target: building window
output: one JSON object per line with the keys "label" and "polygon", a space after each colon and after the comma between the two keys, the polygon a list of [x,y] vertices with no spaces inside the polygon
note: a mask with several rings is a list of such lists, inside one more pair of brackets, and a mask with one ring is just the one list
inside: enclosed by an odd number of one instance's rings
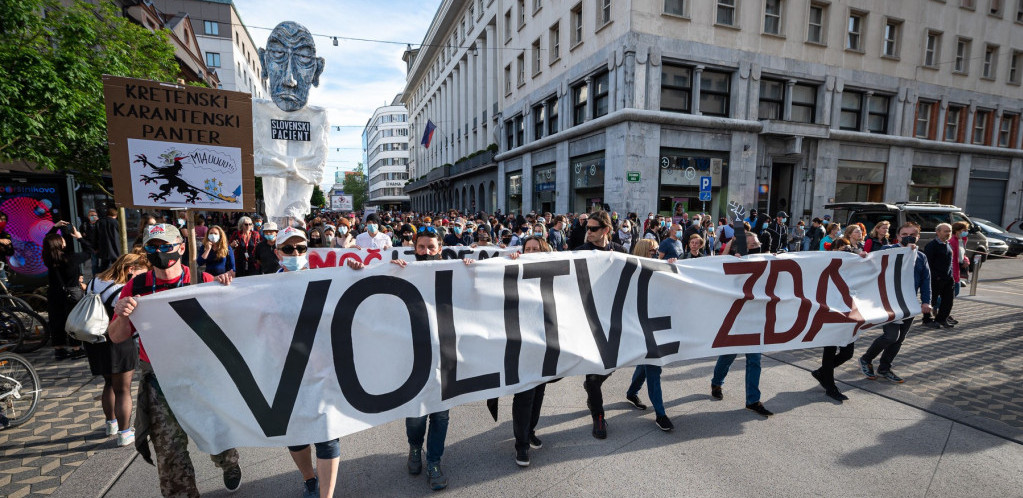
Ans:
{"label": "building window", "polygon": [[1023,22],[1023,0],[1017,0],[1016,4],[1016,8],[1015,21],[1018,22]]}
{"label": "building window", "polygon": [[582,42],[582,23],[583,19],[582,12],[582,4],[580,3],[573,8],[570,13],[572,33],[571,43],[573,47]]}
{"label": "building window", "polygon": [[510,119],[505,121],[506,143],[506,149],[509,150],[515,148],[515,138],[514,119]]}
{"label": "building window", "polygon": [[549,31],[550,57],[550,63],[552,64],[560,58],[560,22],[554,24]]}
{"label": "building window", "polygon": [[959,135],[959,131],[961,128],[961,122],[965,114],[963,106],[954,106],[950,105],[947,110],[945,123],[944,140],[955,142],[960,141]]}
{"label": "building window", "polygon": [[[837,166],[837,173],[835,197],[835,202],[854,202],[858,201],[875,202],[881,202],[883,198],[886,168],[884,163],[839,160]],[[838,217],[836,212],[836,218],[843,219]]]}
{"label": "building window", "polygon": [[545,129],[546,108],[544,102],[534,106],[532,111],[534,120],[533,127],[534,135],[534,140],[542,139]]}
{"label": "building window", "polygon": [[218,36],[219,34],[219,23],[215,21],[204,21],[204,34]]}
{"label": "building window", "polygon": [[510,8],[505,14],[504,18],[505,20],[505,42],[506,44],[510,42],[512,38],[513,31],[512,16],[512,11]]}
{"label": "building window", "polygon": [[859,131],[860,127],[861,112],[864,94],[850,91],[846,91],[842,93],[841,110],[839,125],[841,130]]}
{"label": "building window", "polygon": [[937,68],[940,55],[940,51],[941,33],[939,32],[928,30],[926,35],[924,59],[924,66],[933,68]]}
{"label": "building window", "polygon": [[765,34],[781,35],[782,1],[783,0],[765,0],[764,22],[763,29]]}
{"label": "building window", "polygon": [[848,21],[847,32],[846,49],[861,52],[863,51],[863,45],[862,43],[866,18],[866,13],[858,11],[850,11]]}
{"label": "building window", "polygon": [[917,105],[917,110],[915,122],[914,136],[918,138],[929,139],[933,139],[932,130],[932,125],[937,102],[921,101]]}
{"label": "building window", "polygon": [[996,45],[986,44],[983,62],[983,70],[982,77],[986,79],[995,79],[996,77],[998,52],[999,47]]}
{"label": "building window", "polygon": [[881,95],[870,95],[868,98],[867,131],[871,133],[883,134],[887,134],[890,97]]}
{"label": "building window", "polygon": [[521,86],[525,84],[525,77],[524,79],[525,71],[525,61],[524,54],[519,54],[517,58],[518,68],[517,76],[516,80],[517,86]]}
{"label": "building window", "polygon": [[594,118],[606,115],[609,111],[609,73],[605,72],[594,77],[592,81],[594,85],[593,95],[594,101],[594,111],[593,116]]}
{"label": "building window", "polygon": [[760,93],[758,111],[758,119],[781,120],[783,116],[785,82],[774,80],[762,79],[760,85]]}
{"label": "building window", "polygon": [[975,10],[976,6],[976,0],[960,0],[960,4],[961,8],[972,10]]}
{"label": "building window", "polygon": [[685,0],[665,0],[664,5],[664,13],[666,14],[679,16],[684,17],[686,16],[685,11]]}
{"label": "building window", "polygon": [[988,14],[1002,19],[1003,13],[1003,0],[990,0]]}
{"label": "building window", "polygon": [[998,139],[998,147],[1014,147],[1013,143],[1015,135],[1015,131],[1018,124],[1019,115],[1015,114],[1004,113],[1001,118]]}
{"label": "building window", "polygon": [[690,68],[663,64],[662,68],[661,87],[661,110],[674,112],[687,113],[691,113],[691,104],[692,72]]}
{"label": "building window", "polygon": [[534,16],[542,7],[542,0],[534,0],[533,3],[533,10]]}
{"label": "building window", "polygon": [[611,0],[597,0],[599,9],[597,14],[598,16],[597,21],[597,25],[598,29],[611,22]]}
{"label": "building window", "polygon": [[538,38],[532,43],[533,61],[532,75],[535,76],[541,73],[541,40],[542,39]]}
{"label": "building window", "polygon": [[817,88],[815,85],[796,83],[792,88],[791,107],[791,120],[795,122],[809,123],[813,123],[815,119]]}
{"label": "building window", "polygon": [[717,24],[728,26],[735,26],[736,18],[736,5],[735,0],[717,0],[716,19]]}
{"label": "building window", "polygon": [[518,0],[518,29],[522,29],[525,25],[526,21],[526,13],[525,0]]}
{"label": "building window", "polygon": [[900,50],[902,21],[893,19],[887,19],[885,23],[884,33],[883,56],[893,58],[898,58]]}
{"label": "building window", "polygon": [[210,52],[206,52],[206,63],[207,67],[214,68],[221,67],[221,62],[220,53]]}
{"label": "building window", "polygon": [[514,123],[516,138],[516,144],[521,146],[524,142],[524,122],[521,114],[514,118]]}
{"label": "building window", "polygon": [[729,92],[731,75],[729,73],[710,71],[704,70],[701,76],[700,105],[700,112],[705,115],[727,117],[729,110]]}
{"label": "building window", "polygon": [[969,57],[971,45],[971,40],[966,38],[959,37],[957,40],[956,56],[954,61],[953,72],[964,74],[968,74],[969,68]]}
{"label": "building window", "polygon": [[807,42],[818,44],[825,44],[826,32],[825,33],[826,19],[826,15],[827,5],[823,4],[811,3],[809,9]]}
{"label": "building window", "polygon": [[546,103],[547,113],[547,135],[553,135],[559,131],[558,118],[558,107],[559,101],[556,96],[551,98]]}
{"label": "building window", "polygon": [[1008,83],[1018,85],[1021,83],[1021,71],[1023,71],[1023,51],[1014,50],[1011,55],[1009,62]]}
{"label": "building window", "polygon": [[512,71],[511,65],[507,65],[505,69],[505,91],[506,95],[510,95],[512,91],[512,81],[511,77]]}
{"label": "building window", "polygon": [[955,168],[947,168],[912,166],[911,173],[911,181],[909,187],[909,200],[915,202],[934,202],[946,204],[952,204],[953,198],[956,172]]}
{"label": "building window", "polygon": [[583,83],[572,88],[573,116],[573,125],[579,125],[586,121],[586,110],[588,95],[588,89],[587,84]]}
{"label": "building window", "polygon": [[991,111],[979,110],[975,112],[972,141],[973,144],[988,145],[987,134],[989,121],[993,115]]}

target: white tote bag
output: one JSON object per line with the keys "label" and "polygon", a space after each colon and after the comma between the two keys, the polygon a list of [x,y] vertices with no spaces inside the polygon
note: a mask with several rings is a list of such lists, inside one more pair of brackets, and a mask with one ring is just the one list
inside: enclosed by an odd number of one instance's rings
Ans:
{"label": "white tote bag", "polygon": [[103,291],[95,294],[95,279],[90,286],[93,292],[90,292],[78,302],[69,314],[64,330],[73,338],[87,343],[97,343],[106,341],[105,336],[110,319],[105,308],[101,295],[116,284],[112,283]]}

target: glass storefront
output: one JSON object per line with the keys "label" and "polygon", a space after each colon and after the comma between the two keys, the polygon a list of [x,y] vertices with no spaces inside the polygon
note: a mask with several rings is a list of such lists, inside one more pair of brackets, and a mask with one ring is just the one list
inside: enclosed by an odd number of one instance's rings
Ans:
{"label": "glass storefront", "polygon": [[919,166],[912,166],[911,179],[909,186],[909,200],[915,202],[936,202],[946,204],[952,204],[954,199],[954,191],[956,171],[954,168],[946,168]]}
{"label": "glass storefront", "polygon": [[[884,186],[886,171],[885,163],[839,160],[837,167],[837,177],[835,195],[834,199],[836,203],[849,202],[883,202]],[[848,218],[848,211],[843,209],[836,209],[834,215],[836,220],[844,220]]]}
{"label": "glass storefront", "polygon": [[569,212],[591,212],[603,209],[604,201],[604,190],[605,160],[603,151],[570,159],[571,191]]}
{"label": "glass storefront", "polygon": [[550,163],[548,164],[540,165],[533,168],[533,184],[534,196],[532,210],[540,213],[547,212],[554,212],[556,197],[556,163]]}
{"label": "glass storefront", "polygon": [[[658,196],[657,213],[666,216],[671,216],[675,222],[681,219],[683,212],[694,214],[704,212],[713,214],[715,218],[724,216],[727,205],[723,200],[727,198],[728,166],[727,153],[667,148],[661,148],[659,160]],[[711,194],[709,202],[700,200],[700,182],[702,177],[711,177]]]}
{"label": "glass storefront", "polygon": [[521,214],[522,200],[522,174],[519,170],[518,172],[508,173],[506,176],[507,200],[507,212],[511,214]]}

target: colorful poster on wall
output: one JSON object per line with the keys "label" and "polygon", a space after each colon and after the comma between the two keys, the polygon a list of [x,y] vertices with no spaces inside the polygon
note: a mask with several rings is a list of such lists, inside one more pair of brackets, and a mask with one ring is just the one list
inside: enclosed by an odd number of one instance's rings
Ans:
{"label": "colorful poster on wall", "polygon": [[209,210],[251,210],[255,208],[254,189],[252,95],[244,93],[126,78],[104,76],[103,80],[115,198],[118,205],[127,207],[190,208]]}
{"label": "colorful poster on wall", "polygon": [[17,284],[31,289],[46,284],[47,270],[42,261],[41,250],[43,239],[52,227],[61,204],[61,190],[59,185],[54,183],[37,183],[5,182],[0,184],[0,211],[7,215],[7,223],[0,231],[6,231],[11,237],[13,254],[3,259],[7,265],[8,277],[13,280],[15,275],[23,278],[17,278]]}

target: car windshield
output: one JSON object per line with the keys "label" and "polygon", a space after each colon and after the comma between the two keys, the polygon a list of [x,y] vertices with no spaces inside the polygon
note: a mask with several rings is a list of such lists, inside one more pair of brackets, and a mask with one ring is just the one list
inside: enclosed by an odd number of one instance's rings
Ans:
{"label": "car windshield", "polygon": [[985,231],[998,234],[1003,234],[1007,232],[989,222],[985,220],[981,220],[974,218],[972,221]]}

